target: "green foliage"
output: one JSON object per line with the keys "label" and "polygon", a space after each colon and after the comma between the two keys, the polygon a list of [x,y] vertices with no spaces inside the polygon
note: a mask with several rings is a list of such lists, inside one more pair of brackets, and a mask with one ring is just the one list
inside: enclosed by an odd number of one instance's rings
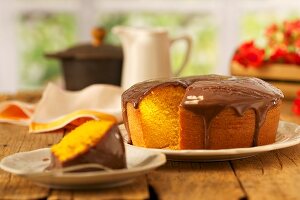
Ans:
{"label": "green foliage", "polygon": [[241,24],[241,30],[242,28],[241,37],[241,42],[247,40],[261,38],[264,33],[264,31],[266,27],[273,23],[277,23],[281,22],[285,20],[289,20],[299,18],[299,14],[296,12],[291,12],[280,15],[278,13],[274,12],[251,12],[243,16]]}
{"label": "green foliage", "polygon": [[62,73],[58,62],[50,59],[45,58],[44,54],[48,52],[53,52],[61,50],[73,44],[75,40],[75,21],[72,16],[64,14],[51,15],[43,14],[28,14],[20,18],[19,28],[21,37],[20,41],[19,41],[21,53],[21,63],[19,68],[20,84],[21,88],[33,88],[44,85],[48,81],[56,78]]}

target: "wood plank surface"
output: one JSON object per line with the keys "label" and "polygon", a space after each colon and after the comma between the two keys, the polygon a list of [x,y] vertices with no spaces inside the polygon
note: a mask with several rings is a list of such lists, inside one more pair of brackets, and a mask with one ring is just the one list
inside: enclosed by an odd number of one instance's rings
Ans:
{"label": "wood plank surface", "polygon": [[0,103],[1,101],[12,100],[17,100],[26,102],[31,103],[35,103],[39,101],[42,95],[42,91],[38,91],[38,90],[36,91],[20,91],[16,93],[12,94],[6,94],[0,93]]}
{"label": "wood plank surface", "polygon": [[240,64],[236,62],[232,62],[231,65],[231,73],[232,75],[243,76],[248,76],[255,77],[268,80],[273,80],[292,81],[299,82],[300,80],[300,69],[298,65],[284,64],[271,64],[267,66],[259,68],[248,67],[246,68]]}
{"label": "wood plank surface", "polygon": [[[38,186],[22,177],[15,176],[1,170],[0,171],[0,199],[40,199],[44,198],[55,199],[70,199],[74,200],[101,199],[138,199],[140,200],[149,198],[148,188],[145,176],[138,179],[131,184],[114,188],[93,190],[74,191],[52,190]],[[29,134],[27,127],[4,124],[0,124],[0,160],[4,157],[15,153],[49,147],[58,142],[63,137],[63,131],[51,133],[37,134]]]}
{"label": "wood plank surface", "polygon": [[138,200],[149,199],[148,185],[147,184],[145,175],[141,177],[137,178],[133,183],[126,185],[114,188],[99,189],[89,190],[78,190],[74,191],[70,190],[53,190],[50,195],[48,199],[49,200],[108,200],[112,199],[129,200]]}
{"label": "wood plank surface", "polygon": [[[105,189],[89,190],[76,191],[70,190],[53,190],[38,186],[29,181],[24,178],[12,175],[1,170],[0,171],[0,199],[56,199],[74,199],[78,200],[97,199],[125,199],[123,200],[132,199],[149,199],[148,185],[145,176],[138,178],[131,184],[114,188]],[[4,157],[19,152],[33,150],[41,148],[49,147],[58,142],[63,136],[64,130],[51,133],[37,134],[28,134],[28,127],[5,124],[0,124],[0,160]],[[15,95],[0,95],[0,101],[16,99],[27,102],[37,102],[41,95],[41,92],[20,92]]]}
{"label": "wood plank surface", "polygon": [[[0,159],[6,156],[19,152],[33,150],[48,147],[58,142],[61,138],[63,134],[61,131],[56,133],[46,134],[29,134],[27,127],[5,124],[0,124]],[[44,188],[37,186],[24,178],[12,175],[4,171],[0,170],[0,195],[1,199],[18,199],[16,200],[25,199],[35,199],[46,198],[48,195],[49,189]]]}
{"label": "wood plank surface", "polygon": [[[297,146],[258,155],[250,158],[226,162],[195,163],[191,162],[180,162],[170,161],[164,166],[150,173],[145,177],[141,177],[131,184],[114,188],[106,189],[82,190],[53,190],[37,186],[23,178],[15,176],[0,170],[0,199],[19,199],[80,200],[109,199],[169,199],[176,200],[187,199],[191,200],[206,199],[293,199],[300,199],[300,167],[300,145]],[[56,133],[42,134],[29,134],[27,127],[4,124],[0,124],[0,159],[11,154],[22,151],[27,151],[51,146],[59,141],[63,135],[62,131]],[[282,107],[281,120],[289,121],[300,124],[300,117],[292,113],[292,102],[285,102]],[[29,98],[26,94],[20,94],[14,98],[30,102],[34,102],[38,100],[38,92]],[[0,96],[0,100],[14,99],[13,96]]]}
{"label": "wood plank surface", "polygon": [[245,193],[240,186],[238,181],[230,166],[229,162],[194,163],[190,162],[173,162],[169,161],[166,165],[148,174],[148,182],[161,200],[196,200],[203,199],[207,200],[214,199],[220,199],[224,200],[229,199],[241,199],[245,197]]}
{"label": "wood plank surface", "polygon": [[289,199],[300,199],[300,194],[299,190],[300,186],[300,145],[295,146],[297,147],[293,147],[261,154],[251,158],[233,161],[231,161],[235,172],[237,176],[241,183],[242,188],[246,191],[246,197],[249,199],[268,199],[272,200]]}

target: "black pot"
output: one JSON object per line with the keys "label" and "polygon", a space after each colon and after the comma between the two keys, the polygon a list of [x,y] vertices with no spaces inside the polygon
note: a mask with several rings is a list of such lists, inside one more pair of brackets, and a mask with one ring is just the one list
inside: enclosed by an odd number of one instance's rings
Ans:
{"label": "black pot", "polygon": [[66,87],[66,89],[71,90],[79,90],[84,88],[90,85],[98,83],[109,84],[120,86],[121,82],[122,67],[123,57],[122,48],[110,45],[103,44],[98,46],[96,46],[89,44],[84,44],[73,47],[61,52],[56,53],[46,54],[47,57],[59,59],[61,61]]}

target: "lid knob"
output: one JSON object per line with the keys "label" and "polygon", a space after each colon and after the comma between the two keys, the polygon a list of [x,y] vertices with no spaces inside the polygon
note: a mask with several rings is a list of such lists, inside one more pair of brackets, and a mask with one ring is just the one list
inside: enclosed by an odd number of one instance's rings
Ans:
{"label": "lid knob", "polygon": [[91,32],[92,38],[92,43],[94,46],[98,46],[102,44],[103,42],[104,36],[105,38],[106,33],[105,29],[101,27],[97,27],[93,28]]}

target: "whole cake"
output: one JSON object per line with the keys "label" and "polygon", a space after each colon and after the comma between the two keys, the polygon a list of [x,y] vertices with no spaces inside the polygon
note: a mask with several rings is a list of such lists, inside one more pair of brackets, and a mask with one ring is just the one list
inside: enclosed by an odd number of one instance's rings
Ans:
{"label": "whole cake", "polygon": [[123,140],[117,125],[112,121],[100,120],[102,121],[96,121],[92,120],[85,123],[75,129],[69,133],[57,144],[52,146],[51,149],[52,158],[50,167],[48,169],[67,167],[82,164],[99,164],[108,168],[117,169],[126,168],[126,163],[125,150]]}
{"label": "whole cake", "polygon": [[211,75],[160,80],[152,80],[136,84],[124,92],[122,96],[123,117],[125,126],[128,132],[133,145],[144,147],[153,148],[184,149],[218,149],[248,147],[269,144],[274,142],[279,121],[281,100],[284,96],[280,90],[265,82],[257,78]]}

